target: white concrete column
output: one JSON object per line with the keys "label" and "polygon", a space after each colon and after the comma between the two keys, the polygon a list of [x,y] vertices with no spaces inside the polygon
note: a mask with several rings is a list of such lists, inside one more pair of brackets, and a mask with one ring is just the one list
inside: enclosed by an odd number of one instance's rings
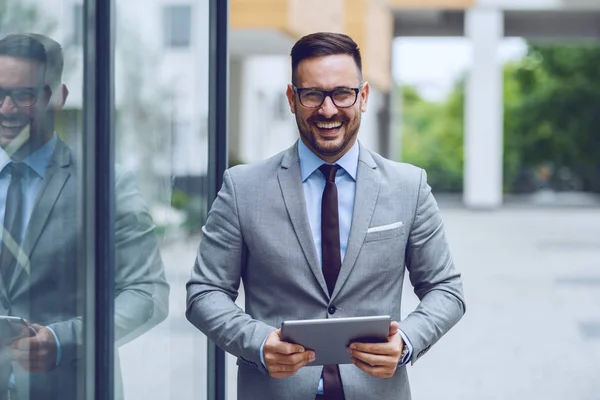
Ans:
{"label": "white concrete column", "polygon": [[502,204],[503,128],[503,74],[498,52],[498,48],[503,37],[503,11],[496,9],[474,9],[466,12],[465,35],[470,39],[472,47],[472,62],[467,81],[465,105],[464,184],[463,200],[468,207],[477,208],[496,208]]}

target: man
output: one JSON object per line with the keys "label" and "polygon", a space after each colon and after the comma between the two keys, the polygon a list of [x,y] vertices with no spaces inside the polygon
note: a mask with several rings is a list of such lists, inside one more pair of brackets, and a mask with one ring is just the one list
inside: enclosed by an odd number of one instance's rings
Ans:
{"label": "man", "polygon": [[[2,244],[0,248],[0,315],[20,317],[27,321],[31,328],[22,330],[21,334],[5,345],[0,360],[0,399],[75,399],[81,397],[84,353],[83,320],[86,297],[84,268],[79,250],[79,193],[84,189],[80,184],[75,154],[54,132],[53,114],[62,108],[68,94],[67,88],[61,83],[63,62],[62,50],[59,44],[44,36],[32,34],[9,35],[0,41],[0,170],[0,220]],[[130,174],[116,172],[116,198],[115,334],[118,345],[131,340],[166,318],[169,288],[164,278],[164,270],[153,231],[153,223]],[[121,397],[121,381],[116,379],[116,399]]]}
{"label": "man", "polygon": [[[454,266],[445,237],[441,218],[423,170],[387,160],[363,147],[357,140],[362,112],[367,110],[369,84],[362,79],[361,57],[357,44],[344,34],[318,33],[301,38],[292,49],[292,84],[286,89],[290,107],[296,118],[301,139],[292,147],[262,163],[235,167],[225,172],[223,185],[207,219],[192,276],[187,285],[187,318],[225,350],[239,357],[238,396],[242,399],[411,399],[405,364],[416,361],[460,319],[465,311],[460,274]],[[387,343],[354,343],[350,345],[353,364],[321,367],[304,367],[319,355],[300,346],[283,342],[278,328],[284,320],[392,315]],[[402,290],[405,269],[421,302],[416,310],[400,322]],[[244,284],[245,312],[234,305],[241,278]]]}

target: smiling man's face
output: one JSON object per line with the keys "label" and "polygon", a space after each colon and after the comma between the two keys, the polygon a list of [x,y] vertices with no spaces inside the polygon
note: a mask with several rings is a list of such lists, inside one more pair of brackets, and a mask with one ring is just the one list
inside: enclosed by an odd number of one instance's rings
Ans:
{"label": "smiling man's face", "polygon": [[[295,115],[301,139],[307,147],[322,159],[328,162],[335,162],[345,154],[353,145],[356,141],[361,121],[361,114],[366,111],[369,92],[369,85],[365,82],[362,86],[355,104],[350,107],[338,109],[330,97],[325,98],[323,104],[317,108],[308,108],[302,105],[291,85],[288,86],[287,95],[291,110]],[[351,55],[341,54],[306,59],[300,62],[297,68],[297,87],[302,88],[311,88],[325,90],[332,90],[340,88],[358,88],[361,84],[360,73]]]}
{"label": "smiling man's face", "polygon": [[[0,147],[6,150],[13,141],[23,140],[22,135],[28,132],[31,137],[24,140],[43,140],[45,120],[48,114],[49,91],[44,84],[44,65],[35,61],[14,57],[1,55],[0,60],[0,93],[12,93],[13,96],[5,96],[0,107]],[[18,106],[12,97],[25,97],[32,96],[34,104],[29,106]]]}

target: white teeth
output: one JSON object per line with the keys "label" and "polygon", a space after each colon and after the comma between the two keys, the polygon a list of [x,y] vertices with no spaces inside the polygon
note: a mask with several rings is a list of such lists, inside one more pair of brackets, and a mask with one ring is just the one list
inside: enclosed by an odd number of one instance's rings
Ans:
{"label": "white teeth", "polygon": [[24,126],[23,122],[16,121],[14,122],[8,121],[4,121],[0,123],[3,127],[10,128],[16,128]]}
{"label": "white teeth", "polygon": [[342,123],[340,122],[333,122],[331,123],[317,123],[317,127],[320,129],[333,129],[338,128],[342,126]]}

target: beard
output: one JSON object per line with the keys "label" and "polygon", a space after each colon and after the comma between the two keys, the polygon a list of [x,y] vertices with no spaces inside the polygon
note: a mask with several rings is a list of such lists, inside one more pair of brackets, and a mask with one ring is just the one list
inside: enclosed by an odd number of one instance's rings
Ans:
{"label": "beard", "polygon": [[28,132],[33,121],[29,116],[20,114],[8,116],[0,114],[0,146],[5,148],[15,141],[23,141],[18,139],[22,137],[24,132]]}
{"label": "beard", "polygon": [[[303,119],[296,110],[295,116],[300,135],[306,145],[315,153],[322,158],[325,157],[333,157],[344,154],[347,149],[351,147],[358,134],[361,120],[361,114],[359,111],[354,118],[350,119],[342,115],[339,115],[329,119],[324,118],[320,116],[314,116],[307,119]],[[329,123],[341,122],[340,133],[334,137],[327,137],[322,135],[317,125],[318,122]]]}
{"label": "beard", "polygon": [[50,113],[47,112],[34,118],[28,115],[18,114],[7,116],[0,113],[0,147],[10,156],[16,159],[22,159],[45,143],[45,141],[51,137],[53,130],[46,130],[50,133],[43,133],[46,131],[45,126],[50,124],[52,120]]}

